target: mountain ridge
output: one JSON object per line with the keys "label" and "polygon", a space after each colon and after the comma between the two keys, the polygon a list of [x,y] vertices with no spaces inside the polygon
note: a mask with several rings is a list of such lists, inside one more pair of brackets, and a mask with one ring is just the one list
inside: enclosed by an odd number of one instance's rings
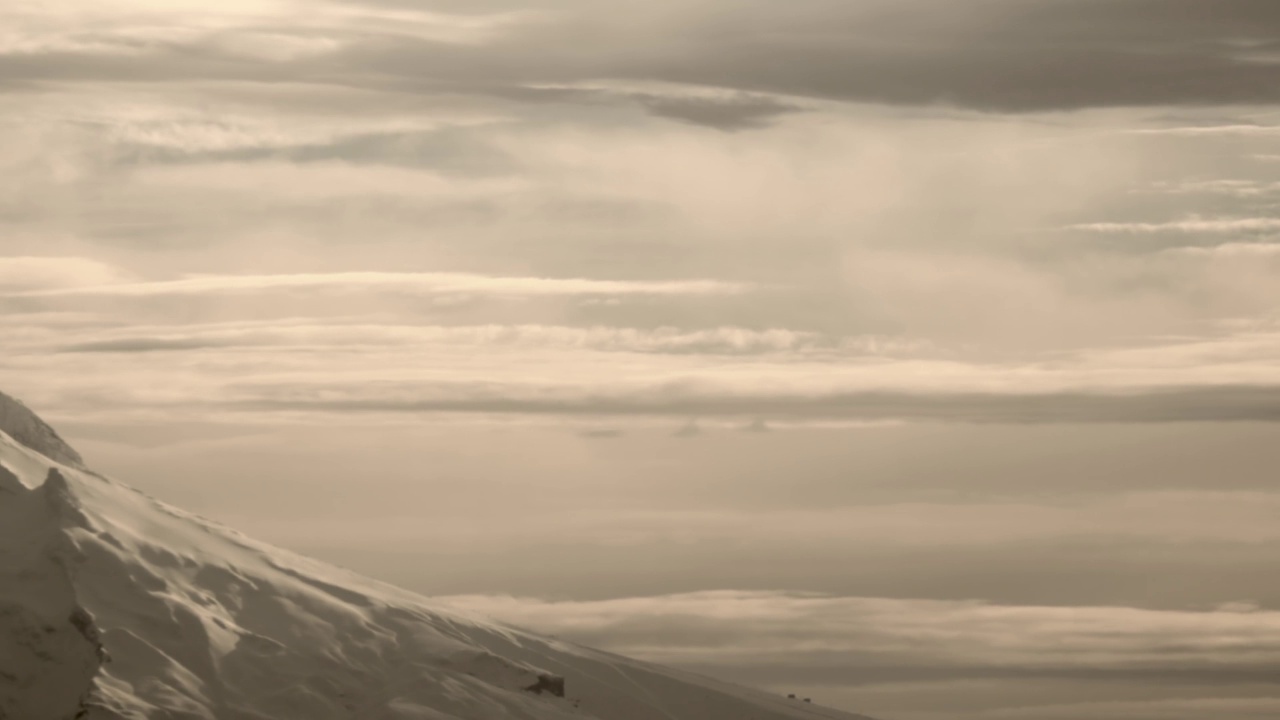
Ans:
{"label": "mountain ridge", "polygon": [[76,467],[83,467],[83,460],[79,453],[66,442],[52,426],[47,423],[21,401],[0,391],[0,429],[23,446],[59,463]]}
{"label": "mountain ridge", "polygon": [[[83,467],[78,454],[51,429],[19,441],[2,421],[16,417],[18,431],[49,426],[26,410],[0,415],[0,720],[632,720],[856,720],[860,717],[563,642],[450,608],[439,608],[426,598],[269,545],[166,504]],[[40,448],[60,454],[68,463],[46,456]]]}

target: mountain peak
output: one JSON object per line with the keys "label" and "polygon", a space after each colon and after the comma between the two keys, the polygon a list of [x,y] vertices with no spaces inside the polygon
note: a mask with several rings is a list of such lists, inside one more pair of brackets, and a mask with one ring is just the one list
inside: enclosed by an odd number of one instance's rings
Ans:
{"label": "mountain peak", "polygon": [[0,391],[0,430],[22,445],[56,462],[76,467],[82,467],[83,463],[81,456],[47,423],[20,401]]}

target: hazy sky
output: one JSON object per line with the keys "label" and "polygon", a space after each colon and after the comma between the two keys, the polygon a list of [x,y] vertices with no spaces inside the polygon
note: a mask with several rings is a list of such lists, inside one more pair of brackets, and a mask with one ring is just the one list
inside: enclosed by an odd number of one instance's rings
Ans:
{"label": "hazy sky", "polygon": [[279,544],[570,638],[896,720],[1229,720],[1280,717],[1280,118],[1280,4],[1273,0],[654,0],[642,3],[479,0],[48,0],[0,7],[0,389],[29,401],[99,468],[173,502]]}

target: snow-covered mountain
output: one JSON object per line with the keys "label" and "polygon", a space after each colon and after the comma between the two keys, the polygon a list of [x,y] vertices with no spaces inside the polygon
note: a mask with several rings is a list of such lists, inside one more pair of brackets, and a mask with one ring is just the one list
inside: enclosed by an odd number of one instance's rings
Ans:
{"label": "snow-covered mountain", "polygon": [[589,649],[432,605],[428,599],[268,545],[169,506],[83,467],[79,455],[24,405],[0,393],[0,720],[585,720],[722,720],[855,719],[852,715]]}

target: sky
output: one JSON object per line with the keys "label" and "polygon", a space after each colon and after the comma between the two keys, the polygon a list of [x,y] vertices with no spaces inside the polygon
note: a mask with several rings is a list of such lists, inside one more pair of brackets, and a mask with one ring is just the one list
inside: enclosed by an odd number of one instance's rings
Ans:
{"label": "sky", "polygon": [[59,428],[94,466],[161,498],[283,546],[559,636],[892,720],[1232,720],[1280,716],[1280,441],[1280,4],[1267,0],[660,0],[643,3],[481,0],[55,0],[0,5],[0,384]]}

